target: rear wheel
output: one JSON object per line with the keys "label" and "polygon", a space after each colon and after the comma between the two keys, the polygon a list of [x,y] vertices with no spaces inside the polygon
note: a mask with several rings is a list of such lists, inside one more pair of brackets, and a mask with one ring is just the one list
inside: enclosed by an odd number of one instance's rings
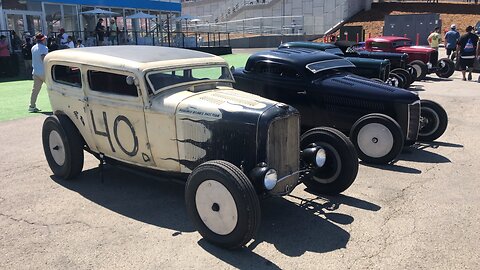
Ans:
{"label": "rear wheel", "polygon": [[350,134],[350,138],[356,148],[359,158],[367,163],[378,164],[385,164],[392,161],[401,153],[404,143],[404,136],[398,123],[389,116],[381,114],[373,113],[364,116],[357,120],[352,127]]}
{"label": "rear wheel", "polygon": [[433,101],[427,100],[421,100],[420,126],[418,137],[418,141],[425,141],[429,142],[437,139],[442,136],[446,129],[448,124],[448,117],[446,112],[441,105]]}
{"label": "rear wheel", "polygon": [[419,60],[411,61],[409,65],[413,67],[416,71],[417,75],[417,80],[420,81],[425,79],[428,72],[428,68],[426,64]]}
{"label": "rear wheel", "polygon": [[438,61],[438,67],[439,69],[436,73],[438,77],[443,78],[448,78],[453,75],[453,74],[455,70],[455,63],[451,60],[447,58],[443,58]]}
{"label": "rear wheel", "polygon": [[358,171],[358,157],[355,148],[350,140],[341,132],[333,128],[324,127],[320,127],[309,130],[301,136],[301,141],[300,145],[302,150],[306,148],[313,143],[321,147],[320,151],[324,151],[324,164],[320,167],[315,167],[311,173],[303,177],[303,183],[310,189],[316,192],[326,194],[337,194],[346,190],[355,181]]}
{"label": "rear wheel", "polygon": [[44,151],[48,164],[55,176],[65,179],[71,179],[78,175],[82,170],[84,162],[83,139],[75,126],[66,115],[54,115],[46,118],[43,124],[42,133],[42,139]]}
{"label": "rear wheel", "polygon": [[260,220],[260,207],[258,197],[252,184],[242,171],[229,162],[217,160],[206,162],[198,166],[190,175],[187,181],[185,195],[186,204],[188,215],[195,225],[201,235],[209,242],[222,247],[232,249],[242,247],[252,239],[259,228]]}

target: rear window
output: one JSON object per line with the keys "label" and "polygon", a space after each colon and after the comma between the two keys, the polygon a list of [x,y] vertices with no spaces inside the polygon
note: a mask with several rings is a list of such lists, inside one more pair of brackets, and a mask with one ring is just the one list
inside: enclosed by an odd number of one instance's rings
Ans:
{"label": "rear window", "polygon": [[132,83],[127,83],[127,76],[125,75],[106,72],[89,70],[88,73],[88,77],[89,85],[91,90],[105,93],[118,94],[116,95],[131,96],[138,97],[138,92],[133,80],[128,80]]}
{"label": "rear window", "polygon": [[336,69],[349,68],[355,68],[355,65],[351,63],[351,62],[345,59],[336,59],[332,60],[327,60],[313,63],[306,65],[306,68],[315,74],[326,70]]}
{"label": "rear window", "polygon": [[53,81],[54,81],[58,83],[81,88],[80,87],[82,86],[80,69],[77,67],[68,66],[62,65],[54,65],[52,68],[52,73]]}

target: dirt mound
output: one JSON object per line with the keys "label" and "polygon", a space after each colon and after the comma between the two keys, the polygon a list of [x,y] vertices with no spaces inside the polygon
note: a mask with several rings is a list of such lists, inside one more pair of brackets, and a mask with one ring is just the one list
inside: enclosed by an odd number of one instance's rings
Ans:
{"label": "dirt mound", "polygon": [[[371,10],[359,13],[350,19],[345,25],[348,26],[361,26],[365,29],[366,37],[370,35],[373,37],[382,35],[384,23],[384,16],[389,15],[417,14],[432,13],[439,13],[442,24],[443,30],[448,29],[451,24],[456,24],[459,31],[463,34],[467,25],[475,25],[480,19],[480,5],[455,3],[374,3]],[[338,31],[334,34],[338,36]]]}

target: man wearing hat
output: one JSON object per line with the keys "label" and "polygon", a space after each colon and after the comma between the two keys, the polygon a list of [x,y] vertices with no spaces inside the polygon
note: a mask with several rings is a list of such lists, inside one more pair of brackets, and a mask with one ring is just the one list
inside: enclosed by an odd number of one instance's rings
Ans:
{"label": "man wearing hat", "polygon": [[31,95],[30,105],[28,109],[29,112],[37,112],[40,110],[36,106],[36,101],[39,93],[41,89],[42,85],[45,81],[44,60],[45,55],[48,53],[48,48],[45,46],[46,42],[46,37],[41,33],[37,33],[35,37],[37,44],[33,46],[31,51],[32,53],[32,65],[33,69],[32,73],[33,81],[33,87]]}
{"label": "man wearing hat", "polygon": [[456,25],[452,23],[451,27],[450,31],[449,31],[445,34],[444,43],[446,50],[447,57],[449,58],[453,51],[455,51],[457,43],[460,37],[460,35],[458,31],[456,29]]}

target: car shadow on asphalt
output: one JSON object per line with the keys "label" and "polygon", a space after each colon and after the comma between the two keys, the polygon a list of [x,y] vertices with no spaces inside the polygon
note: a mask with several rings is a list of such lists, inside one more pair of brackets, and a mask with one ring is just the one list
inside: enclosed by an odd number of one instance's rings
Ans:
{"label": "car shadow on asphalt", "polygon": [[445,81],[443,82],[453,81],[453,79],[451,78],[447,78],[433,77],[427,76],[423,82],[428,83],[438,82]]}
{"label": "car shadow on asphalt", "polygon": [[402,152],[395,161],[389,164],[382,165],[374,164],[370,164],[360,161],[362,165],[379,169],[412,174],[421,174],[422,171],[414,168],[402,166],[395,163],[400,160],[404,161],[408,161],[420,163],[448,163],[452,161],[450,159],[440,154],[429,151],[431,149],[436,149],[440,147],[459,148],[463,148],[463,145],[452,143],[443,142],[435,141],[436,142],[424,143],[417,143],[409,147],[405,147]]}
{"label": "car shadow on asphalt", "polygon": [[[323,253],[345,248],[350,238],[350,234],[338,225],[348,225],[354,221],[354,217],[341,213],[335,212],[339,205],[343,204],[371,211],[378,211],[379,206],[359,199],[343,195],[332,197],[318,196],[314,198],[306,199],[290,196],[288,200],[284,197],[261,200],[262,224],[255,240],[246,248],[233,252],[216,247],[203,240],[199,241],[200,246],[213,255],[238,268],[261,265],[270,268],[275,268],[275,264],[254,252],[255,247],[262,242],[271,243],[279,252],[292,257],[300,256],[306,252]],[[176,237],[185,232],[194,232],[195,228],[190,222],[187,217],[184,198],[184,185],[169,180],[161,181],[155,180],[122,170],[115,167],[106,165],[104,169],[104,182],[102,183],[99,167],[83,171],[75,180],[65,181],[52,176],[53,181],[64,187],[77,193],[89,200],[116,213],[145,223],[176,231],[171,236]]]}

